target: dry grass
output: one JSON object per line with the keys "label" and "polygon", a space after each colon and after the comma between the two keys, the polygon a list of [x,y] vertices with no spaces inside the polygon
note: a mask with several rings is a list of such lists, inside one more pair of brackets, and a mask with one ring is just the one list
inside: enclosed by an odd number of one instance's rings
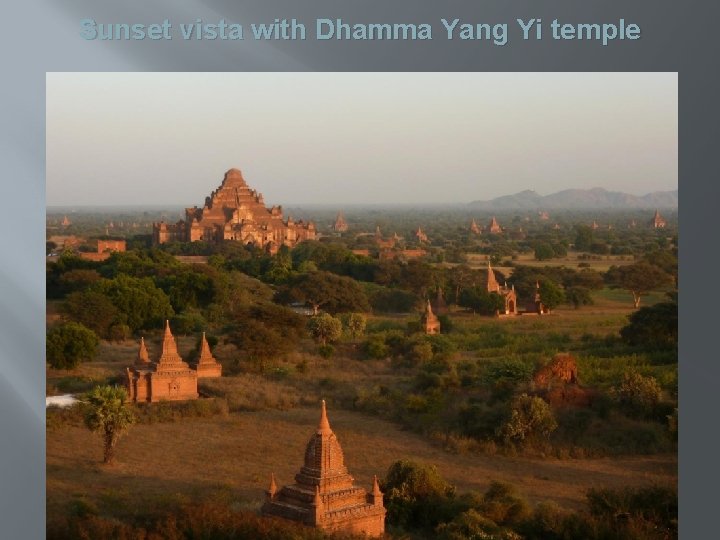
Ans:
{"label": "dry grass", "polygon": [[[138,514],[145,510],[169,507],[178,502],[198,500],[224,492],[247,508],[259,507],[271,472],[275,473],[279,483],[291,483],[302,462],[305,446],[317,423],[318,409],[314,407],[280,411],[245,412],[233,414],[226,418],[187,419],[173,423],[134,426],[119,443],[116,466],[102,466],[100,437],[80,427],[66,427],[47,432],[47,510],[49,518],[65,513],[71,501],[80,498],[106,513],[120,517]],[[346,463],[359,485],[369,485],[373,474],[384,475],[390,464],[397,459],[411,459],[436,465],[443,476],[462,491],[473,490],[484,491],[493,479],[513,483],[532,501],[552,500],[567,508],[581,508],[587,488],[675,484],[677,480],[677,457],[669,455],[635,458],[557,460],[450,454],[419,436],[384,421],[348,411],[335,410],[330,406],[330,419],[345,452]]]}

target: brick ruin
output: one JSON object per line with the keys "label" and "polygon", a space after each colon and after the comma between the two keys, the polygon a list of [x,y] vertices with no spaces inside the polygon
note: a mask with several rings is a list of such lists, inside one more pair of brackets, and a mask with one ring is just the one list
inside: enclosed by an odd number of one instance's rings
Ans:
{"label": "brick ruin", "polygon": [[548,364],[539,368],[533,376],[532,385],[536,393],[544,399],[554,407],[585,407],[590,405],[595,395],[592,391],[581,387],[579,383],[576,359],[568,353],[557,353]]}
{"label": "brick ruin", "polygon": [[316,229],[314,223],[294,222],[290,216],[284,221],[281,206],[265,207],[263,195],[248,187],[239,169],[230,169],[225,174],[221,185],[207,197],[203,207],[185,208],[185,219],[173,224],[167,224],[163,222],[153,224],[153,243],[157,245],[172,241],[187,242],[201,241],[210,242],[220,242],[226,240],[232,240],[259,247],[275,254],[282,245],[292,248],[300,241],[316,239]]}
{"label": "brick ruin", "polygon": [[371,491],[353,485],[353,478],[345,467],[343,450],[329,424],[325,403],[323,399],[319,424],[306,446],[304,464],[295,476],[295,484],[285,486],[278,490],[275,479],[272,474],[269,488],[266,492],[266,500],[261,509],[262,515],[279,517],[319,528],[326,532],[343,532],[377,537],[383,535],[386,510],[383,505],[383,496],[375,476]]}
{"label": "brick ruin", "polygon": [[143,337],[141,339],[137,357],[133,366],[126,368],[126,384],[130,401],[137,402],[149,402],[189,400],[198,398],[198,390],[197,386],[198,378],[207,377],[220,377],[222,366],[213,358],[203,333],[200,357],[196,365],[191,366],[182,359],[178,352],[177,345],[167,320],[160,355],[157,361],[151,362]]}

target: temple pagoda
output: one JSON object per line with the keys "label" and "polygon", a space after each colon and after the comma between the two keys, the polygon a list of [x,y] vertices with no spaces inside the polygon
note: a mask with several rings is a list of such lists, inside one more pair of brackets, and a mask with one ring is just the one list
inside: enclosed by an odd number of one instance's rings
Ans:
{"label": "temple pagoda", "polygon": [[514,287],[514,285],[509,288],[506,283],[502,286],[498,283],[493,270],[491,267],[490,262],[488,262],[487,269],[487,282],[486,286],[488,292],[500,295],[504,301],[504,313],[498,313],[498,315],[518,315],[517,296]]}
{"label": "temple pagoda", "polygon": [[656,209],[656,211],[650,223],[653,228],[665,228],[667,224],[666,220],[660,215],[659,210]]}
{"label": "temple pagoda", "polygon": [[316,229],[314,223],[294,222],[290,217],[284,222],[281,206],[265,207],[263,195],[252,189],[246,183],[240,170],[234,168],[227,171],[219,188],[206,197],[203,207],[185,208],[185,219],[173,224],[153,223],[153,243],[157,245],[172,241],[189,242],[199,241],[210,242],[220,242],[226,240],[232,240],[262,248],[274,254],[283,245],[292,248],[300,241],[316,239]]}
{"label": "temple pagoda", "polygon": [[417,237],[418,242],[423,243],[424,243],[428,242],[428,238],[426,234],[421,228],[422,227],[418,227],[417,231],[415,233],[416,239]]}
{"label": "temple pagoda", "polygon": [[343,213],[340,211],[337,215],[336,220],[333,226],[333,230],[340,233],[348,231],[349,226],[344,217]]}
{"label": "temple pagoda", "polygon": [[427,301],[425,312],[422,317],[422,324],[424,332],[429,335],[440,334],[441,325],[439,320],[437,316],[433,313],[430,300]]}
{"label": "temple pagoda", "polygon": [[206,338],[205,332],[203,332],[201,340],[201,345],[199,358],[197,362],[194,366],[198,374],[198,378],[216,378],[221,376],[222,370],[222,366],[213,356]]}
{"label": "temple pagoda", "polygon": [[319,528],[326,532],[340,532],[377,537],[383,535],[386,510],[383,505],[383,496],[375,476],[371,492],[353,485],[353,478],[345,467],[343,450],[329,424],[325,403],[323,399],[319,424],[306,446],[304,464],[295,478],[295,484],[285,486],[278,490],[274,473],[271,477],[269,488],[266,492],[266,500],[261,509],[262,515],[279,517]]}
{"label": "temple pagoda", "polygon": [[492,234],[497,234],[502,233],[502,229],[496,219],[494,215],[490,221],[487,227],[487,231]]}
{"label": "temple pagoda", "polygon": [[473,218],[471,222],[471,224],[469,228],[470,232],[477,235],[477,234],[481,234],[481,230],[479,226],[477,224],[474,218]]}

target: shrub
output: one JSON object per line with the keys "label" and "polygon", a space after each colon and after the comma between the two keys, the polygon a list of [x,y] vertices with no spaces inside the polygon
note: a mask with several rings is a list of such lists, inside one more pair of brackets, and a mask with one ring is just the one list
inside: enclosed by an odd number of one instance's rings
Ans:
{"label": "shrub", "polygon": [[53,327],[48,331],[46,341],[46,350],[47,362],[55,369],[73,369],[82,361],[88,361],[93,359],[96,353],[99,342],[97,335],[90,329],[79,323],[68,322]]}
{"label": "shrub", "polygon": [[522,394],[513,400],[510,407],[509,416],[506,421],[497,431],[497,435],[507,444],[513,442],[523,444],[533,439],[547,438],[558,426],[550,407],[542,398]]}
{"label": "shrub", "polygon": [[431,465],[424,465],[411,461],[401,460],[395,462],[391,465],[385,478],[381,485],[381,489],[385,495],[385,506],[387,510],[387,520],[389,524],[406,528],[414,528],[433,529],[440,523],[449,521],[455,513],[453,508],[455,489],[441,477],[436,468]]}
{"label": "shrub", "polygon": [[646,417],[651,415],[660,400],[662,391],[660,386],[654,377],[650,376],[644,376],[635,371],[631,371],[624,374],[621,384],[611,389],[611,395],[628,414],[636,416],[641,416]]}
{"label": "shrub", "polygon": [[363,345],[363,349],[367,357],[373,359],[385,359],[389,354],[389,349],[387,346],[383,337],[379,335],[373,335],[368,338]]}
{"label": "shrub", "polygon": [[324,313],[313,317],[309,320],[308,325],[311,334],[316,341],[322,345],[337,341],[342,336],[342,325],[340,320],[326,313]]}

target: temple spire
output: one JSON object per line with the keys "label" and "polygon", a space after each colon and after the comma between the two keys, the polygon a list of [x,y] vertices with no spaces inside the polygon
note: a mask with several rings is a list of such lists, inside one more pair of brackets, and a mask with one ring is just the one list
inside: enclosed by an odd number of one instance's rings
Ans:
{"label": "temple spire", "polygon": [[377,496],[382,495],[382,493],[380,490],[377,475],[374,475],[373,480],[372,495]]}
{"label": "temple spire", "polygon": [[173,363],[182,362],[182,359],[179,355],[174,337],[170,329],[169,320],[166,320],[165,328],[162,346],[161,353],[158,363]]}
{"label": "temple spire", "polygon": [[145,345],[144,338],[145,337],[141,337],[140,345],[139,348],[137,358],[138,363],[142,363],[145,364],[149,363],[149,357],[148,352]]}
{"label": "temple spire", "polygon": [[497,292],[501,289],[495,277],[494,272],[491,267],[490,261],[488,261],[487,270],[488,275],[487,276],[487,292]]}
{"label": "temple spire", "polygon": [[326,408],[326,404],[325,400],[321,400],[321,415],[318,427],[316,432],[323,434],[332,433],[327,415]]}
{"label": "temple spire", "polygon": [[269,487],[267,491],[267,496],[272,500],[277,492],[277,487],[274,475],[274,473],[271,473],[271,478]]}
{"label": "temple spire", "polygon": [[202,332],[200,356],[198,362],[201,363],[210,362],[214,363],[215,359],[212,354],[208,343],[206,337],[206,332]]}

